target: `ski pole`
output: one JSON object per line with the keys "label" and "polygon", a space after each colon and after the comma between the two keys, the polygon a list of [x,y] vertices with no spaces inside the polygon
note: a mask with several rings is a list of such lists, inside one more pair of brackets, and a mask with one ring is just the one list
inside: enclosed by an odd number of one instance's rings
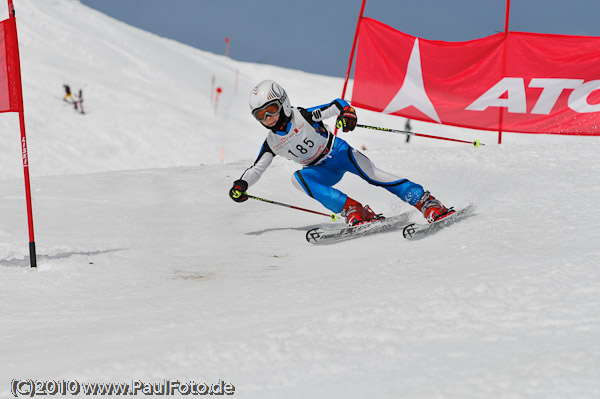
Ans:
{"label": "ski pole", "polygon": [[355,126],[362,128],[383,131],[394,133],[399,133],[421,137],[423,137],[444,140],[471,144],[475,147],[479,147],[481,145],[485,145],[484,143],[480,143],[479,140],[472,141],[467,141],[449,138],[418,133],[413,132],[405,130],[399,130],[380,127],[371,126],[367,125],[358,124]]}
{"label": "ski pole", "polygon": [[258,197],[245,193],[247,196],[249,198],[260,201],[285,207],[312,213],[329,217],[332,221],[336,221],[338,217],[336,213],[328,214],[324,213],[303,208],[291,205],[286,204],[271,200]]}

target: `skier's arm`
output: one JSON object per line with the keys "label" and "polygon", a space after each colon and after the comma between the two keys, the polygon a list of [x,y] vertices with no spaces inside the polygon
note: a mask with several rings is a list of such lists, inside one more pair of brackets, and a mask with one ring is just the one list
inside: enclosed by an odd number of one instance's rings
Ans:
{"label": "skier's arm", "polygon": [[318,122],[328,118],[336,116],[337,117],[336,126],[346,132],[353,130],[356,126],[357,119],[355,110],[349,103],[342,99],[337,99],[331,102],[331,103],[307,109],[307,111],[311,113],[312,119],[316,122]]}
{"label": "skier's arm", "polygon": [[335,116],[336,117],[341,113],[345,106],[349,106],[348,102],[342,99],[335,99],[331,103],[309,108],[306,110],[312,114],[312,119],[316,122],[318,122]]}
{"label": "skier's arm", "polygon": [[270,165],[275,155],[269,146],[266,141],[265,141],[257,158],[254,165],[247,169],[242,175],[240,179],[246,181],[249,187],[256,183],[260,178],[264,172]]}
{"label": "skier's arm", "polygon": [[237,202],[242,202],[248,199],[245,192],[248,188],[257,182],[271,163],[275,155],[266,141],[265,141],[257,158],[253,166],[252,166],[245,171],[240,178],[233,183],[233,187],[230,189],[229,194],[232,199]]}

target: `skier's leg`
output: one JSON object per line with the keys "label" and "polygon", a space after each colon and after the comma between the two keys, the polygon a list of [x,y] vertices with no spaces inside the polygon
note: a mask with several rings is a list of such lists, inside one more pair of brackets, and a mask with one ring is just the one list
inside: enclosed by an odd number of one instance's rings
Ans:
{"label": "skier's leg", "polygon": [[331,186],[340,181],[345,171],[335,171],[325,167],[316,167],[306,167],[295,172],[292,177],[292,182],[295,187],[321,203],[325,207],[335,213],[341,212],[347,199],[347,195]]}
{"label": "skier's leg", "polygon": [[348,158],[352,165],[349,171],[359,176],[369,183],[376,186],[382,187],[411,205],[416,205],[423,195],[425,191],[422,186],[407,179],[403,179],[377,168],[371,160],[363,154],[348,146]]}
{"label": "skier's leg", "polygon": [[417,208],[429,222],[439,220],[454,212],[451,208],[447,208],[438,200],[427,191],[424,191],[423,187],[406,179],[400,179],[393,175],[383,171],[377,168],[370,159],[363,154],[349,147],[348,153],[348,157],[355,168],[356,172],[349,170],[360,176],[371,184],[385,188],[392,193],[396,195],[404,201]]}
{"label": "skier's leg", "polygon": [[339,213],[346,218],[347,225],[356,225],[378,219],[380,216],[376,215],[368,206],[363,207],[360,203],[347,196],[346,194],[332,187],[336,183],[340,180],[345,171],[336,171],[328,168],[308,167],[294,173],[292,180],[295,187],[304,192],[318,201],[324,206],[335,213]]}

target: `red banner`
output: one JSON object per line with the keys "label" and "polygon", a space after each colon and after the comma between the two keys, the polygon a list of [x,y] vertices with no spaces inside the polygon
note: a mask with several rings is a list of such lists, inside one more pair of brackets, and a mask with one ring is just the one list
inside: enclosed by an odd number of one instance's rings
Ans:
{"label": "red banner", "polygon": [[18,54],[15,19],[11,18],[0,23],[0,112],[21,111],[19,98],[20,94],[18,79],[19,72],[18,71]]}
{"label": "red banner", "polygon": [[530,133],[600,135],[600,38],[515,32],[503,33],[468,42],[446,42],[421,39],[408,35],[370,18],[364,18],[361,22],[355,69],[352,104],[357,107],[419,120],[476,129]]}

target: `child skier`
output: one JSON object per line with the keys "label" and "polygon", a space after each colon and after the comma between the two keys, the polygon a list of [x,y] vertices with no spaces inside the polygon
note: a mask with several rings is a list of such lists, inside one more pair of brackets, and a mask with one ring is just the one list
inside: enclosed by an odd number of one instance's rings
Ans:
{"label": "child skier", "polygon": [[271,163],[274,156],[279,155],[302,165],[302,169],[295,172],[292,177],[293,185],[321,203],[326,208],[345,217],[348,225],[352,226],[380,219],[383,216],[375,214],[368,205],[364,206],[333,187],[349,171],[373,185],[382,187],[419,210],[430,223],[455,212],[448,209],[420,185],[380,170],[367,157],[350,146],[347,142],[331,133],[323,123],[324,118],[337,117],[337,126],[345,132],[352,131],[356,127],[357,117],[354,109],[344,99],[337,99],[328,104],[309,108],[292,107],[286,92],[282,87],[272,80],[265,80],[257,85],[251,92],[249,101],[252,114],[265,127],[270,130],[257,159],[234,183],[229,192],[230,197],[238,203],[248,200],[246,189],[256,183]]}

